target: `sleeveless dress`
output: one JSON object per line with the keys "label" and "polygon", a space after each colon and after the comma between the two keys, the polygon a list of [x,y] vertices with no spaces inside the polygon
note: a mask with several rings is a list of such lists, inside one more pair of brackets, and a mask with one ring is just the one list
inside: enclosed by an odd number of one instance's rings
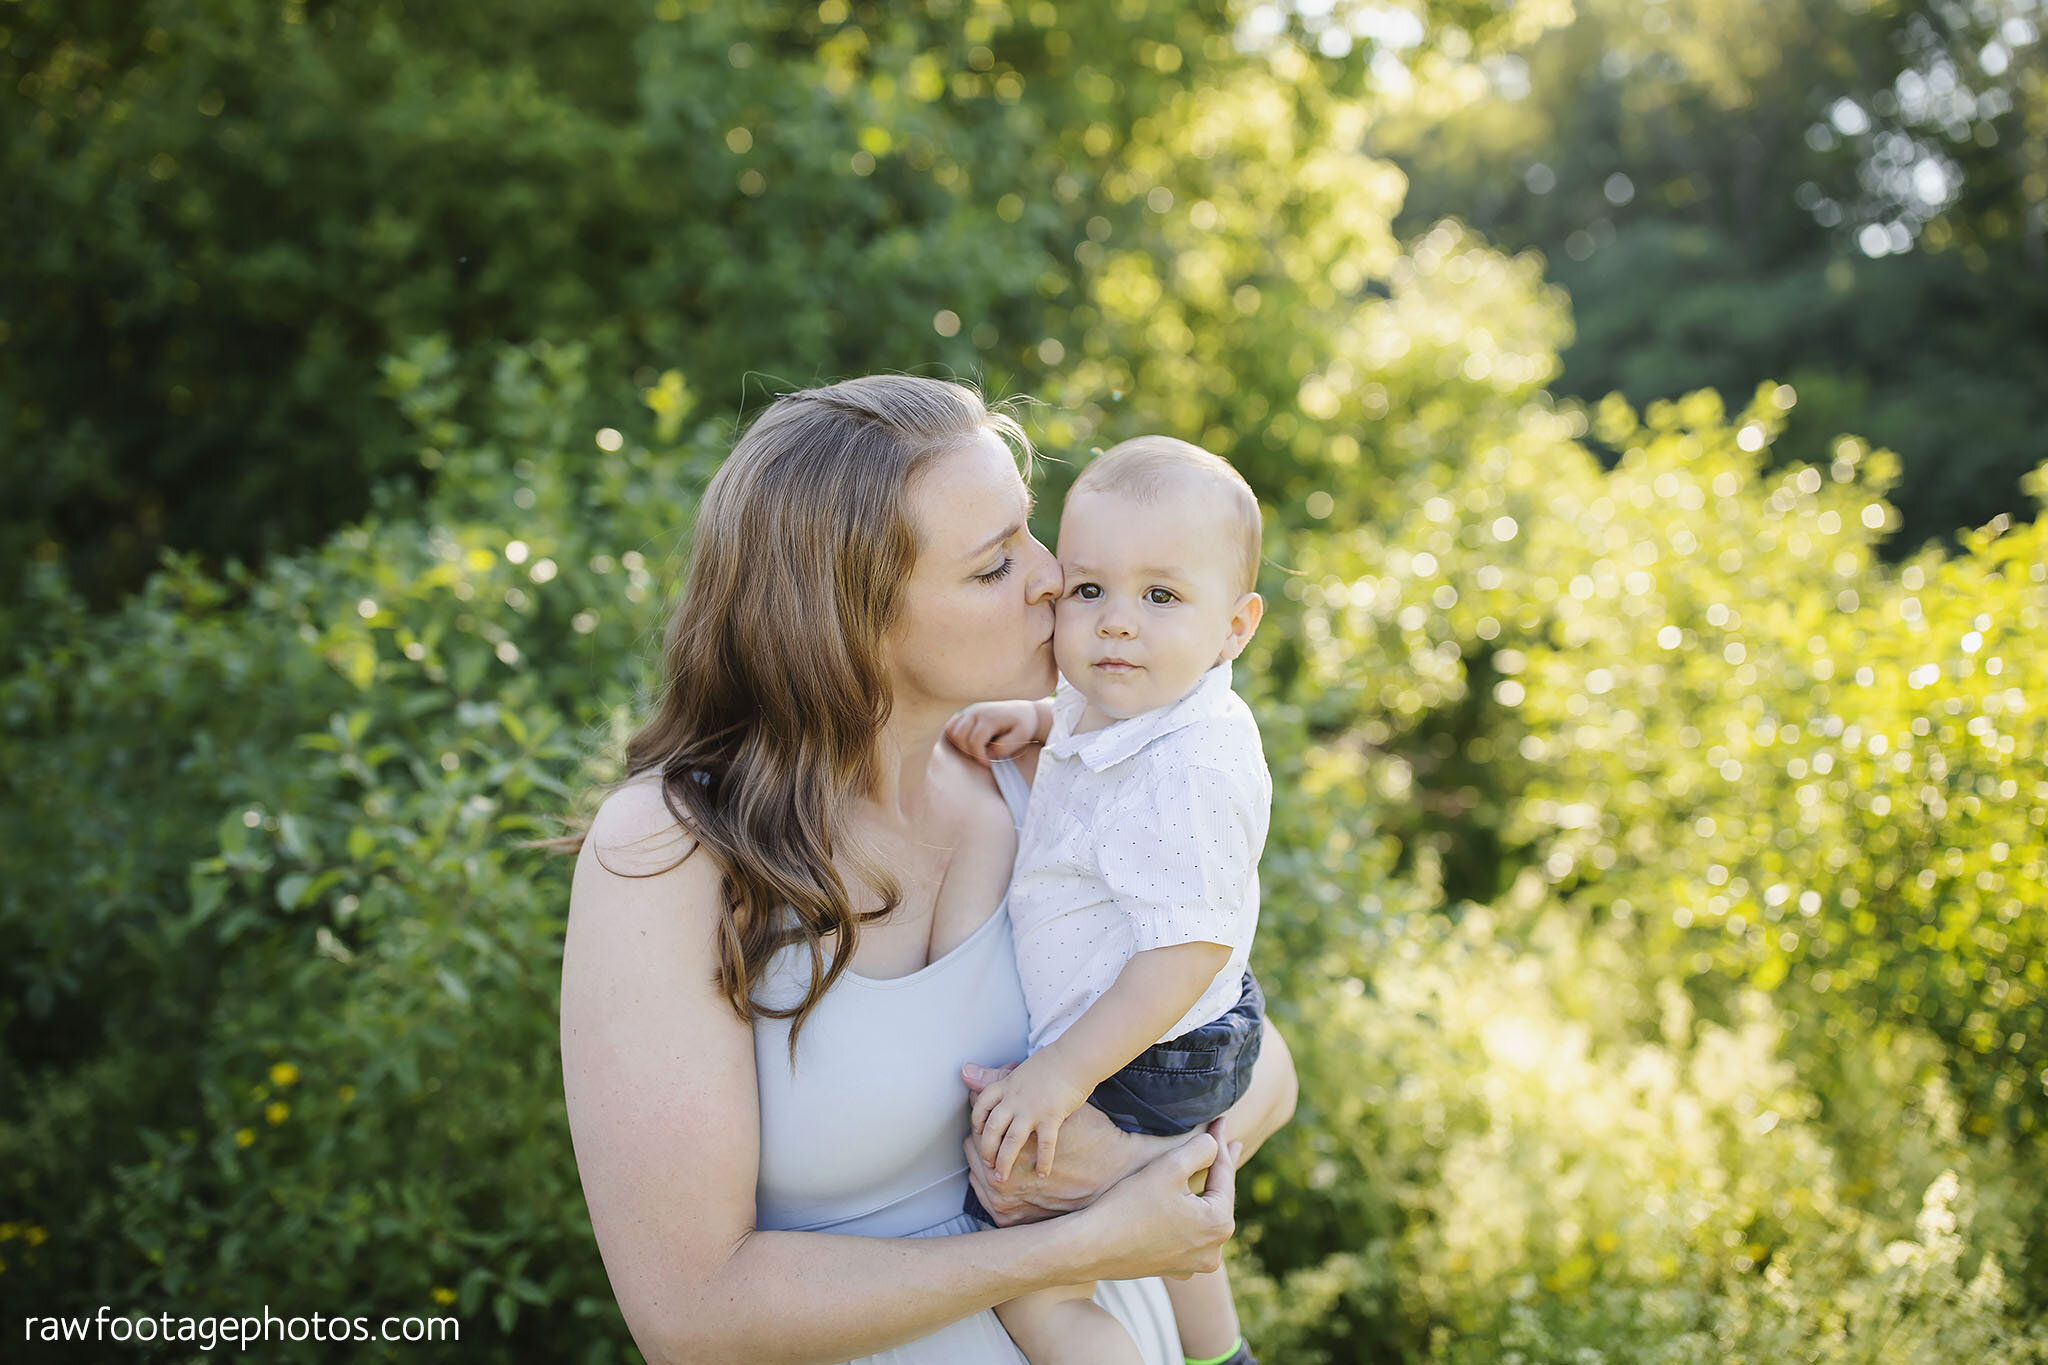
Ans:
{"label": "sleeveless dress", "polygon": [[[757,1227],[883,1237],[935,1237],[984,1231],[961,1207],[968,1185],[962,1144],[969,1131],[970,1093],[959,1078],[962,1064],[1000,1065],[1027,1055],[1028,1015],[1015,962],[1006,900],[954,950],[905,976],[878,980],[846,971],[806,1019],[791,1066],[786,1019],[757,1018],[754,1025],[761,1126]],[[858,1360],[857,1365],[1024,1365],[1025,1359],[991,1310],[982,1310],[915,1341]],[[1181,1365],[1178,1332],[1162,1279],[1099,1282],[1095,1298],[1129,1330],[1147,1365]],[[779,950],[754,992],[756,999],[782,1008],[800,999],[809,981],[809,955],[799,943]],[[1021,824],[1030,786],[1009,760],[997,760],[992,769],[1016,824]]]}

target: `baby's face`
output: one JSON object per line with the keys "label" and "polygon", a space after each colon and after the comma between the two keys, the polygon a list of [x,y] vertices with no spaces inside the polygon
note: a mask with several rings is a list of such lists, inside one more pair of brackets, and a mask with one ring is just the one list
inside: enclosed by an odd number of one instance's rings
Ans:
{"label": "baby's face", "polygon": [[1063,511],[1057,550],[1064,577],[1064,592],[1055,609],[1054,653],[1060,672],[1090,703],[1078,729],[1087,730],[1169,704],[1187,693],[1210,667],[1239,651],[1257,621],[1256,597],[1242,590],[1232,528],[1220,496],[1197,485],[1148,503],[1105,489],[1070,496]]}

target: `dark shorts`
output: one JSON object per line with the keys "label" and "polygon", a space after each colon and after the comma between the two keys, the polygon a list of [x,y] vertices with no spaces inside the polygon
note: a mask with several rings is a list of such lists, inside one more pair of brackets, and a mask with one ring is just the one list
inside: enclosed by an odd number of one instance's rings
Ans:
{"label": "dark shorts", "polygon": [[[1229,1109],[1246,1092],[1261,1046],[1265,1005],[1263,994],[1250,969],[1246,970],[1238,1004],[1219,1018],[1147,1049],[1095,1088],[1088,1101],[1123,1131],[1158,1136],[1182,1135],[1202,1127]],[[970,1185],[962,1209],[980,1222],[994,1225]]]}

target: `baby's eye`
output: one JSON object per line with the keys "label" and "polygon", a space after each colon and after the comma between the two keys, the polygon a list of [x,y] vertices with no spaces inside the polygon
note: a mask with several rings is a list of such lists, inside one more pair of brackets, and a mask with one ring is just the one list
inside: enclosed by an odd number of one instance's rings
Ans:
{"label": "baby's eye", "polygon": [[1100,596],[1101,590],[1099,586],[1091,582],[1084,582],[1075,586],[1071,591],[1071,595],[1084,600],[1094,600]]}
{"label": "baby's eye", "polygon": [[1161,587],[1154,587],[1147,590],[1145,596],[1147,601],[1155,605],[1167,605],[1177,600],[1177,596],[1171,590]]}

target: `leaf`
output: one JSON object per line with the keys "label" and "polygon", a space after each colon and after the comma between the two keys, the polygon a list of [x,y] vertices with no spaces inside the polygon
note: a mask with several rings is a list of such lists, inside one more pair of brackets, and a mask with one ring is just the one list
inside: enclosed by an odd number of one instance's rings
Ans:
{"label": "leaf", "polygon": [[367,690],[374,681],[377,663],[376,651],[369,641],[357,639],[351,641],[341,649],[340,670],[344,676],[360,690]]}
{"label": "leaf", "polygon": [[217,845],[223,854],[232,855],[239,854],[246,850],[249,843],[250,831],[240,808],[228,812],[221,817],[216,829]]}
{"label": "leaf", "polygon": [[188,875],[188,922],[197,923],[212,915],[224,901],[227,890],[226,879],[217,872],[204,871],[196,866]]}
{"label": "leaf", "polygon": [[445,967],[436,967],[435,974],[437,979],[447,991],[459,1004],[467,1005],[471,1002],[468,990],[456,976]]}
{"label": "leaf", "polygon": [[480,1304],[486,1288],[495,1277],[487,1267],[477,1266],[466,1272],[458,1287],[457,1310],[463,1316],[473,1315]]}
{"label": "leaf", "polygon": [[278,818],[278,830],[280,843],[290,856],[297,859],[304,859],[311,853],[312,847],[302,821],[291,813],[283,813]]}
{"label": "leaf", "polygon": [[288,875],[281,880],[276,891],[277,902],[281,908],[290,911],[297,910],[312,879],[308,873],[297,872]]}

